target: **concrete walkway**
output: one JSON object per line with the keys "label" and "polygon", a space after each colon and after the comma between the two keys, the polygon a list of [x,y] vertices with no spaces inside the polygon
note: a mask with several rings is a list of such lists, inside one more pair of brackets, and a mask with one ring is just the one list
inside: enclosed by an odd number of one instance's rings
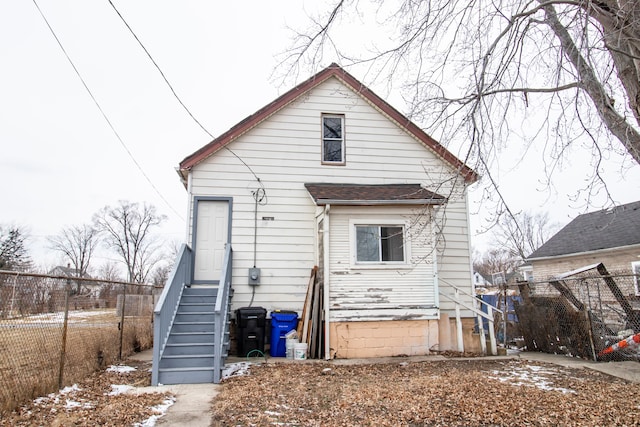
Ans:
{"label": "concrete walkway", "polygon": [[[211,408],[213,399],[219,392],[220,386],[212,383],[204,384],[187,384],[154,386],[138,388],[137,393],[168,391],[176,395],[176,401],[169,409],[166,414],[159,419],[156,423],[157,426],[196,427],[208,427],[211,425],[212,415]],[[130,356],[130,359],[145,361],[152,361],[152,350],[147,350]]]}
{"label": "concrete walkway", "polygon": [[550,363],[566,367],[590,369],[601,372],[605,374],[630,381],[636,383],[640,383],[640,363],[635,361],[611,362],[597,362],[585,360],[580,358],[549,354],[537,352],[522,352],[517,355],[508,357],[519,357],[528,360]]}
{"label": "concrete walkway", "polygon": [[[155,392],[170,391],[176,395],[176,402],[172,405],[164,416],[159,419],[156,425],[161,425],[183,427],[209,427],[213,415],[211,411],[212,401],[219,392],[220,385],[208,383],[210,384],[193,384],[167,385],[139,388],[137,392]],[[522,352],[505,356],[490,356],[483,359],[488,360],[494,360],[521,359],[549,363],[561,366],[580,369],[590,369],[640,384],[640,363],[631,361],[623,362],[596,362],[565,356],[534,352]],[[403,358],[355,359],[339,359],[329,362],[336,364],[351,364],[390,363],[402,361],[414,362],[423,361],[440,361],[448,359],[442,356],[435,355],[433,356],[420,356]],[[290,361],[280,358],[268,358],[266,363],[317,363],[322,361],[311,360],[303,362],[297,361]],[[152,351],[148,350],[129,357],[136,360],[152,361]],[[238,358],[232,358],[226,362],[231,363],[247,360]],[[471,360],[478,360],[481,358],[471,358]],[[461,360],[457,358],[453,360]]]}

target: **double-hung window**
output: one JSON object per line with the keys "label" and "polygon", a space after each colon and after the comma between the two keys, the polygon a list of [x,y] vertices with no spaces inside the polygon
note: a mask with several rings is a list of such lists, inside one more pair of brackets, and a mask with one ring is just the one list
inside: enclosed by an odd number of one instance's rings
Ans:
{"label": "double-hung window", "polygon": [[405,245],[404,226],[400,225],[356,225],[355,228],[356,263],[405,263]]}
{"label": "double-hung window", "polygon": [[332,164],[341,165],[345,164],[344,116],[342,115],[322,114],[322,163],[327,164]]}
{"label": "double-hung window", "polygon": [[635,261],[633,262],[632,263],[632,274],[634,274],[636,295],[640,296],[640,261]]}

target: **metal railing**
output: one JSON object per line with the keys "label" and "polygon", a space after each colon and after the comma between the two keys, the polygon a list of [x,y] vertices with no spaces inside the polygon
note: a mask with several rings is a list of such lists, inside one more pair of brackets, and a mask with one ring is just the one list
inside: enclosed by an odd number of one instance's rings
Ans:
{"label": "metal railing", "polygon": [[159,373],[159,362],[164,350],[180,301],[185,286],[191,283],[192,273],[192,250],[184,243],[180,250],[177,262],[158,301],[154,310],[154,333],[153,354],[152,377],[152,384],[157,386]]}
{"label": "metal railing", "polygon": [[[440,295],[451,301],[455,304],[457,338],[459,351],[463,349],[462,326],[460,311],[460,306],[475,313],[478,319],[480,337],[481,335],[480,343],[483,354],[487,353],[484,328],[484,321],[481,319],[486,319],[489,325],[488,329],[490,341],[490,355],[497,355],[497,344],[494,325],[494,312],[502,313],[502,311],[484,301],[477,298],[471,294],[449,283],[447,285],[454,289],[454,295],[450,295],[440,291]],[[471,298],[473,305],[469,305],[460,298],[461,294]],[[475,306],[478,304],[486,306],[487,313]]]}
{"label": "metal railing", "polygon": [[215,332],[214,337],[215,341],[214,350],[214,383],[218,383],[221,381],[222,369],[228,348],[229,344],[228,318],[229,316],[229,304],[231,295],[232,273],[232,266],[233,252],[230,244],[226,245],[222,274],[215,305],[214,318],[214,324]]}

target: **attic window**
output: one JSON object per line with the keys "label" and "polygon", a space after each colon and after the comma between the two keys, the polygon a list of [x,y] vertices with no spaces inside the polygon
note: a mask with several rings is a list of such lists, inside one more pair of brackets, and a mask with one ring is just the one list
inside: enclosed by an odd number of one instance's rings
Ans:
{"label": "attic window", "polygon": [[344,127],[344,115],[338,115],[322,114],[322,163],[324,164],[345,165],[345,150]]}

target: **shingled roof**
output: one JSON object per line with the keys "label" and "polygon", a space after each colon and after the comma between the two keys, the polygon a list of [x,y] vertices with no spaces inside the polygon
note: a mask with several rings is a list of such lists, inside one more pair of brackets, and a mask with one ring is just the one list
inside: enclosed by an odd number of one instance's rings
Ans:
{"label": "shingled roof", "polygon": [[479,177],[477,173],[397,110],[381,98],[337,64],[333,63],[331,65],[282,95],[253,114],[247,117],[227,131],[181,161],[178,172],[185,181],[189,170],[277,112],[306,93],[332,77],[336,78],[346,85],[407,132],[412,135],[458,171],[467,183],[474,183]]}
{"label": "shingled roof", "polygon": [[446,198],[423,188],[418,184],[397,184],[375,185],[349,184],[318,184],[308,183],[304,185],[317,205],[335,204],[338,205],[368,205],[403,204],[442,204],[446,203]]}
{"label": "shingled roof", "polygon": [[581,215],[577,217],[557,233],[538,249],[529,256],[527,260],[567,255],[606,249],[636,245],[640,245],[640,201],[638,201],[612,208]]}

